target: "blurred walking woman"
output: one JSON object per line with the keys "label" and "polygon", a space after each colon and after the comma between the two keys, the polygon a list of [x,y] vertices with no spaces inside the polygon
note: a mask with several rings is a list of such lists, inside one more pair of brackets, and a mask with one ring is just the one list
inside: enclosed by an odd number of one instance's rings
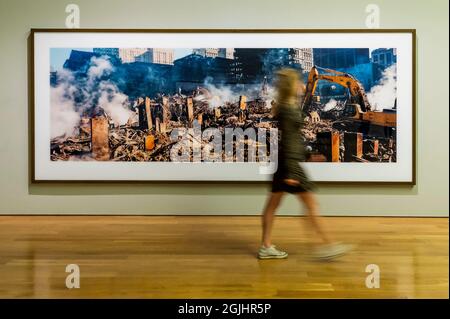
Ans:
{"label": "blurred walking woman", "polygon": [[281,132],[281,140],[278,153],[278,167],[273,177],[272,188],[267,200],[263,213],[262,224],[263,232],[262,243],[257,256],[262,259],[276,259],[285,258],[289,255],[272,244],[271,233],[275,213],[284,194],[289,193],[296,195],[306,208],[306,214],[313,228],[322,243],[314,249],[313,255],[320,259],[331,259],[345,254],[350,248],[349,246],[333,242],[324,230],[318,218],[318,207],[316,198],[313,192],[314,186],[299,163],[305,161],[305,151],[300,131],[304,121],[303,112],[300,107],[301,98],[304,94],[304,85],[298,71],[286,68],[278,72],[277,85],[277,102],[273,107],[273,116],[278,122],[278,127]]}

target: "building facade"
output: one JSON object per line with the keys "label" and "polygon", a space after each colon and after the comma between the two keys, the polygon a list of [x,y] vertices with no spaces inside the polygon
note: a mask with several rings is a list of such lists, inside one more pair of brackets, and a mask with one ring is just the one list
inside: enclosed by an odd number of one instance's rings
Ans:
{"label": "building facade", "polygon": [[217,48],[196,48],[192,50],[193,54],[199,55],[205,57],[210,57],[214,58],[218,56],[219,54],[219,49]]}
{"label": "building facade", "polygon": [[220,48],[218,52],[218,57],[223,58],[230,59],[234,59],[234,48]]}
{"label": "building facade", "polygon": [[380,49],[376,49],[371,52],[371,61],[383,67],[384,68],[388,67],[397,62],[397,53],[395,48],[378,48]]}
{"label": "building facade", "polygon": [[231,70],[232,60],[218,57],[212,58],[193,53],[187,56],[181,58],[174,61],[173,75],[172,80],[177,90],[181,90],[184,92],[194,91],[197,87],[205,85],[205,81],[211,84],[224,85],[233,83],[233,79],[231,75]]}
{"label": "building facade", "polygon": [[232,48],[195,48],[197,49],[193,49],[193,54],[202,55],[200,56],[207,57],[215,58],[217,57],[229,59],[233,59],[234,57],[234,49]]}
{"label": "building facade", "polygon": [[265,75],[264,71],[264,67],[265,57],[269,49],[256,49],[236,48],[234,55],[234,61],[232,65],[232,71],[235,81],[240,84],[249,83],[253,83],[262,82]]}
{"label": "building facade", "polygon": [[355,66],[355,65],[368,63],[370,62],[369,55],[369,48],[319,48],[317,49],[313,49],[313,57],[314,65],[325,68],[335,69],[344,68],[350,68]]}
{"label": "building facade", "polygon": [[119,49],[117,48],[93,48],[93,52],[98,54],[101,55],[105,55],[116,58],[119,58]]}
{"label": "building facade", "polygon": [[313,66],[314,65],[313,56],[313,49],[311,48],[292,48],[294,49],[290,49],[290,58],[291,64],[300,66],[304,73],[305,72],[309,72]]}
{"label": "building facade", "polygon": [[[138,62],[124,63],[117,67],[115,72],[110,78],[112,82],[116,84],[120,91],[127,95],[131,100],[144,96],[155,97],[161,93],[170,93],[174,92],[175,88],[172,81],[172,75],[173,65],[167,64],[146,63]],[[124,77],[128,81],[123,81]]]}
{"label": "building facade", "polygon": [[277,71],[284,67],[290,67],[298,70],[302,69],[301,62],[307,67],[312,64],[310,60],[308,64],[304,64],[307,60],[294,62],[294,58],[295,53],[294,49],[282,48],[275,48],[267,49],[253,48],[249,49],[245,48],[235,48],[234,58],[232,66],[232,70],[236,82],[240,84],[254,84],[266,81],[270,84],[274,81],[275,77]]}
{"label": "building facade", "polygon": [[136,57],[143,54],[144,53],[149,49],[145,48],[119,48],[119,56],[122,63],[129,63],[136,62]]}
{"label": "building facade", "polygon": [[135,62],[143,62],[147,63],[164,64],[172,65],[174,61],[174,51],[173,49],[151,48],[139,55],[135,57]]}
{"label": "building facade", "polygon": [[76,71],[87,72],[88,68],[89,68],[91,59],[94,57],[100,57],[99,53],[85,51],[75,50],[71,50],[71,52],[69,58],[64,62],[63,67],[63,68],[68,69],[72,71]]}

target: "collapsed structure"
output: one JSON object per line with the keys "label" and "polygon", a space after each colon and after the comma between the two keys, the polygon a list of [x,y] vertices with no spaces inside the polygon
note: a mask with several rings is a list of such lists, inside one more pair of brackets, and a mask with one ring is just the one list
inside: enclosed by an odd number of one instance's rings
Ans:
{"label": "collapsed structure", "polygon": [[[211,107],[209,100],[215,98],[205,89],[200,87],[196,94],[189,96],[178,94],[167,96],[161,95],[154,99],[147,97],[137,99],[134,104],[135,111],[126,124],[118,125],[111,120],[107,113],[102,110],[91,116],[85,115],[80,118],[80,123],[75,135],[69,137],[63,136],[51,139],[51,160],[69,160],[74,159],[108,161],[170,161],[170,147],[178,141],[171,141],[170,135],[173,129],[180,128],[192,128],[195,120],[203,129],[213,127],[219,129],[224,135],[224,129],[229,127],[246,129],[250,128],[274,128],[277,124],[271,120],[270,108],[264,100],[258,99],[248,101],[246,96],[239,96],[236,102],[229,102],[217,107]],[[233,143],[251,143],[256,141],[243,141],[235,140]],[[210,141],[207,140],[201,141],[202,147]]]}
{"label": "collapsed structure", "polygon": [[[262,99],[248,100],[246,96],[241,96],[234,102],[229,102],[214,108],[209,105],[210,96],[202,99],[197,96],[187,96],[177,94],[169,96],[160,96],[156,99],[140,98],[135,102],[134,112],[126,124],[118,125],[102,110],[91,116],[86,115],[80,118],[80,124],[75,135],[55,138],[51,140],[51,161],[76,159],[106,161],[170,161],[170,147],[177,142],[170,139],[170,134],[174,128],[191,127],[195,119],[203,129],[214,127],[219,129],[223,135],[225,128],[276,128],[277,124],[272,117],[270,103]],[[376,137],[354,131],[354,127],[346,126],[342,109],[338,107],[328,111],[320,110],[320,104],[316,103],[316,110],[320,115],[320,121],[307,120],[302,130],[303,142],[311,153],[310,161],[339,162],[386,162],[395,161],[395,140],[391,137]],[[242,141],[233,141],[233,143],[254,143],[258,142],[246,139]],[[200,142],[203,148],[209,141],[204,140]],[[203,98],[206,91],[202,90]],[[238,149],[235,144],[233,149]]]}

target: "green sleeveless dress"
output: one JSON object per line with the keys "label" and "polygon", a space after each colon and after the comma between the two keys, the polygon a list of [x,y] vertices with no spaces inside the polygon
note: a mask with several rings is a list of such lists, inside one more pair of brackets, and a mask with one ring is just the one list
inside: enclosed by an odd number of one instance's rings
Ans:
{"label": "green sleeveless dress", "polygon": [[[285,192],[294,193],[305,192],[314,190],[315,186],[310,180],[299,162],[305,162],[307,154],[300,131],[303,125],[304,117],[299,107],[295,105],[280,104],[278,107],[278,113],[275,119],[278,120],[278,128],[281,135],[281,140],[278,149],[278,165],[277,170],[273,177],[272,186],[272,192]],[[299,186],[292,186],[285,183],[284,179],[293,179],[299,181]]]}

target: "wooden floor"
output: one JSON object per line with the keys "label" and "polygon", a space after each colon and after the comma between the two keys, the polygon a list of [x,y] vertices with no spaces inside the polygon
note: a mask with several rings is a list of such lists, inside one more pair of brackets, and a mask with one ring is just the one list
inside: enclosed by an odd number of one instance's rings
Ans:
{"label": "wooden floor", "polygon": [[[0,216],[0,297],[43,298],[113,297],[134,298],[432,298],[448,298],[449,245],[448,218],[394,218],[326,217],[324,222],[337,239],[358,245],[353,252],[338,261],[325,263],[311,260],[307,252],[312,235],[308,232],[306,221],[299,217],[277,217],[274,232],[274,242],[290,254],[288,260],[268,260],[260,261],[255,258],[260,236],[259,217],[52,217],[22,217]],[[66,289],[66,264],[78,264],[81,272],[81,289]],[[365,269],[368,264],[378,264],[381,272],[380,289],[368,289],[365,285],[366,274]]]}

